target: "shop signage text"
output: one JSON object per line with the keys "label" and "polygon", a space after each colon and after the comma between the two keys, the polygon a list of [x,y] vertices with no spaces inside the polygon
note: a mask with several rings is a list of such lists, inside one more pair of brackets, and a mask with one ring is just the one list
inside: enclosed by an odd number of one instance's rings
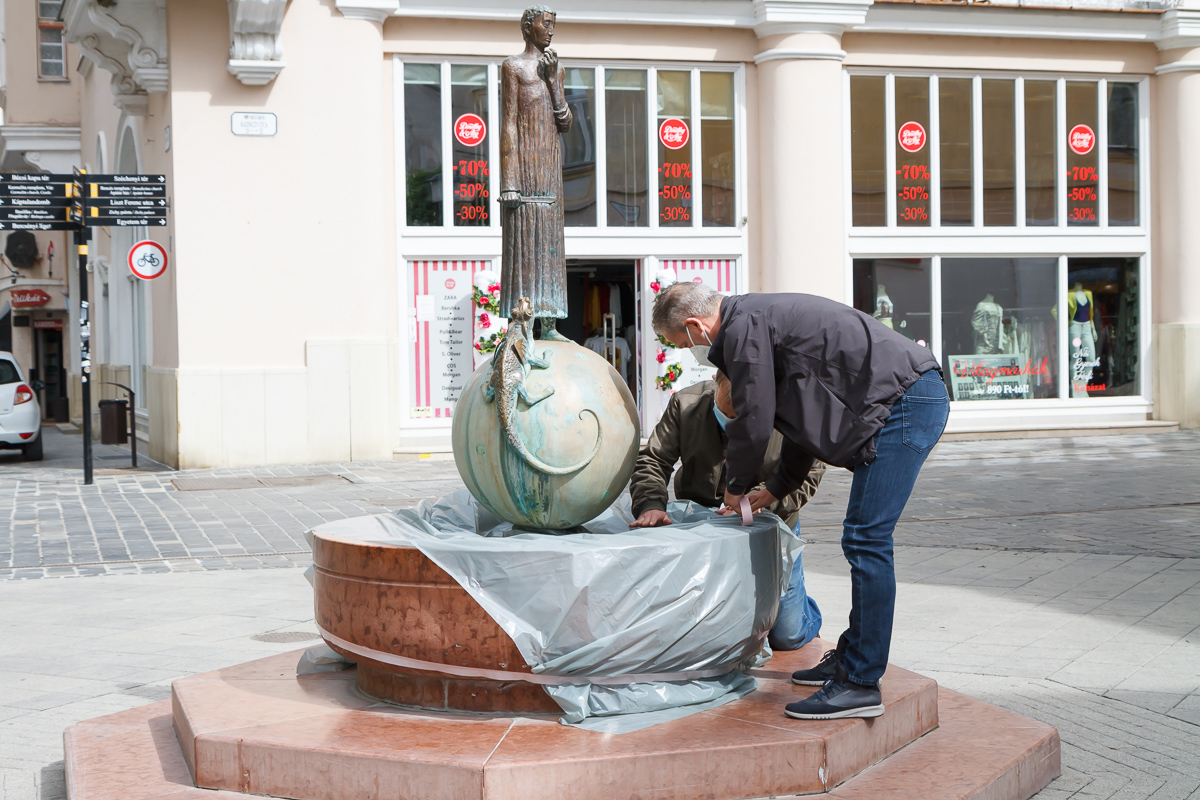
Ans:
{"label": "shop signage text", "polygon": [[41,289],[13,289],[10,294],[12,307],[16,308],[37,307],[43,306],[51,300],[51,295]]}
{"label": "shop signage text", "polygon": [[686,146],[689,140],[689,130],[686,122],[677,118],[669,118],[662,122],[659,129],[659,137],[663,146],[671,150],[678,150]]}
{"label": "shop signage text", "polygon": [[33,329],[59,330],[59,331],[63,330],[63,321],[60,319],[45,319],[43,320],[33,320],[32,325]]}
{"label": "shop signage text", "polygon": [[459,143],[466,147],[474,147],[482,144],[485,139],[487,131],[486,124],[482,118],[476,114],[467,112],[463,114],[455,121],[453,130],[455,137]]}
{"label": "shop signage text", "polygon": [[923,149],[926,143],[927,137],[924,127],[916,121],[908,121],[900,126],[897,136],[898,142],[901,148],[910,153],[916,153]]}
{"label": "shop signage text", "polygon": [[28,230],[32,231],[77,230],[80,226],[97,227],[165,226],[167,209],[165,174],[89,174],[78,172],[74,174],[52,174],[0,173],[0,230]]}
{"label": "shop signage text", "polygon": [[1034,376],[1049,376],[1049,358],[1043,358],[1037,365],[1023,354],[964,355],[950,356],[951,372],[951,387],[954,400],[1009,399],[1027,397],[1031,392],[1030,378]]}
{"label": "shop signage text", "polygon": [[1071,129],[1068,135],[1068,143],[1072,151],[1078,155],[1085,155],[1091,152],[1095,145],[1096,138],[1093,130],[1087,124],[1078,124]]}

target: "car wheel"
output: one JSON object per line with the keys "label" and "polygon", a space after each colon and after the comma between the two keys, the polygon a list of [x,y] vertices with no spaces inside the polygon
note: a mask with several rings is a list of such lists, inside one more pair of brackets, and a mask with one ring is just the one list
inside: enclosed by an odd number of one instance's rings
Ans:
{"label": "car wheel", "polygon": [[36,439],[28,444],[22,446],[22,451],[24,460],[29,461],[39,461],[43,460],[43,441],[40,432]]}

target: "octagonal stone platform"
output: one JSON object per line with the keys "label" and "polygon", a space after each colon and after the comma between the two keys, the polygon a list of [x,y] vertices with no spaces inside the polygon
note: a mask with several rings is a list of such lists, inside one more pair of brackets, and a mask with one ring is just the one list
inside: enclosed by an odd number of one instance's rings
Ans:
{"label": "octagonal stone platform", "polygon": [[1051,727],[938,687],[931,679],[891,666],[883,681],[886,714],[876,719],[808,722],[786,719],[781,707],[816,690],[790,684],[790,671],[814,664],[828,645],[820,640],[795,653],[780,653],[757,674],[759,691],[719,708],[624,735],[603,734],[560,725],[555,717],[443,713],[409,710],[372,700],[355,689],[355,669],[297,677],[294,670],[299,651],[175,681],[173,700],[74,725],[65,733],[68,787],[72,800],[107,800],[162,797],[230,800],[252,794],[311,800],[407,798],[413,800],[485,800],[654,798],[658,800],[731,800],[828,792],[838,798],[887,798],[1023,800],[1045,786],[1059,771],[1059,736]]}

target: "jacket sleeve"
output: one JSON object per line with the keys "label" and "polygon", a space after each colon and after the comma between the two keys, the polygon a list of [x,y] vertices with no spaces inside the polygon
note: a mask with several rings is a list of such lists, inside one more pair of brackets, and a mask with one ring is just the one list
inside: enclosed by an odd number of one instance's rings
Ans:
{"label": "jacket sleeve", "polygon": [[[782,498],[802,487],[811,476],[815,458],[802,448],[788,440],[784,439],[781,450],[779,463],[771,477],[765,482],[765,487],[777,498]],[[816,487],[814,483],[808,497],[810,498]]]}
{"label": "jacket sleeve", "polygon": [[632,512],[635,518],[647,510],[666,510],[669,480],[680,457],[680,404],[677,395],[673,395],[662,417],[653,431],[647,444],[641,448],[635,466],[630,485]]}
{"label": "jacket sleeve", "polygon": [[772,338],[768,321],[757,313],[736,315],[727,322],[728,328],[724,332],[723,360],[731,383],[733,404],[736,415],[727,425],[728,443],[726,457],[728,490],[734,494],[742,494],[751,486],[766,454],[774,426],[776,394]]}

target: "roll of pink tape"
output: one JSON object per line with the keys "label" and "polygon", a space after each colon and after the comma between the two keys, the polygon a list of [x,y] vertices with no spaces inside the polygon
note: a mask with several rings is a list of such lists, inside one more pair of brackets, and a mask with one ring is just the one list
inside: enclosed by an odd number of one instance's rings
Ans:
{"label": "roll of pink tape", "polygon": [[747,497],[743,496],[740,501],[741,525],[744,526],[750,526],[752,523],[752,517],[751,504]]}

